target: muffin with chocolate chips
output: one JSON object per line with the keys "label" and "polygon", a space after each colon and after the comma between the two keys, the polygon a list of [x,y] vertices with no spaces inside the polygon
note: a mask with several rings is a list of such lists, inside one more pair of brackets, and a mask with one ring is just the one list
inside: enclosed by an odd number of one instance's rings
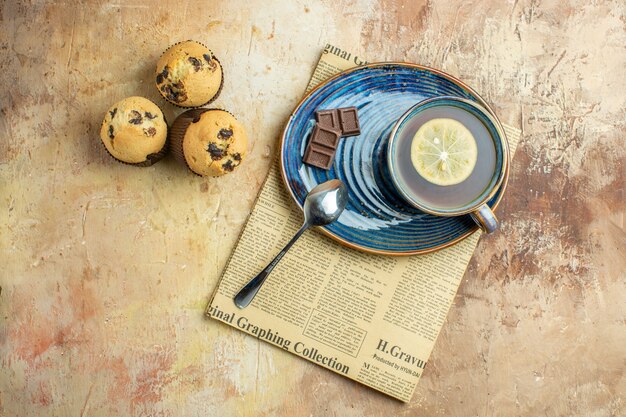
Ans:
{"label": "muffin with chocolate chips", "polygon": [[100,135],[102,141],[110,155],[121,162],[141,166],[149,166],[161,159],[165,155],[167,148],[167,136],[168,128],[162,112],[158,106],[146,98],[135,96],[123,99],[109,108],[102,123]]}
{"label": "muffin with chocolate chips", "polygon": [[157,88],[163,97],[173,104],[182,107],[197,107],[207,104],[217,98],[223,83],[223,74],[221,65],[208,48],[198,42],[190,40],[175,44],[165,51],[157,63],[155,78]]}
{"label": "muffin with chocolate chips", "polygon": [[180,161],[188,166],[191,171],[202,176],[220,176],[234,171],[242,162],[247,151],[248,142],[246,132],[242,124],[226,111],[215,109],[192,109],[181,114],[174,122],[170,130],[170,139],[174,156]]}

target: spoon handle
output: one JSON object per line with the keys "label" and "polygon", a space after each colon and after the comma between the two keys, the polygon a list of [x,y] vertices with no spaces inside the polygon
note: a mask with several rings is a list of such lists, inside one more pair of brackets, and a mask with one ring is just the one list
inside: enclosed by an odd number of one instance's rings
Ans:
{"label": "spoon handle", "polygon": [[305,223],[298,231],[295,235],[278,254],[259,274],[248,282],[237,294],[234,298],[235,305],[240,308],[246,308],[252,301],[270,273],[286,253],[301,235],[309,228],[309,224]]}

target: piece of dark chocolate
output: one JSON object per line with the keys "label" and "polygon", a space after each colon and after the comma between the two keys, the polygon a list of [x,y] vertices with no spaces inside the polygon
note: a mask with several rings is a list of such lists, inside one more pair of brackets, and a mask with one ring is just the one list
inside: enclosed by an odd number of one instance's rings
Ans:
{"label": "piece of dark chocolate", "polygon": [[222,167],[225,171],[229,172],[231,172],[233,171],[235,167],[233,164],[232,160],[228,159],[223,165],[222,163]]}
{"label": "piece of dark chocolate", "polygon": [[129,119],[129,123],[137,125],[141,124],[143,120],[141,113],[136,110],[132,110],[131,113],[131,119]]}
{"label": "piece of dark chocolate", "polygon": [[356,107],[349,107],[347,108],[343,108],[337,109],[342,133],[342,136],[355,136],[360,134],[360,125],[358,117],[358,113]]}
{"label": "piece of dark chocolate", "polygon": [[191,63],[194,68],[194,71],[197,72],[201,70],[202,66],[202,65],[201,61],[194,57],[190,57],[192,56],[188,57],[188,61]]}
{"label": "piece of dark chocolate", "polygon": [[217,143],[213,142],[209,142],[208,146],[207,147],[207,152],[209,153],[212,160],[219,160],[223,158],[226,154],[226,149],[224,149],[218,146]]}
{"label": "piece of dark chocolate", "polygon": [[309,140],[303,159],[303,163],[328,170],[332,165],[334,157],[341,133],[341,131],[317,124],[316,124]]}
{"label": "piece of dark chocolate", "polygon": [[222,140],[227,140],[231,138],[233,134],[233,130],[231,129],[226,128],[222,128],[218,133],[217,137]]}
{"label": "piece of dark chocolate", "polygon": [[340,130],[316,124],[311,135],[310,143],[314,143],[334,149],[337,147],[341,134]]}
{"label": "piece of dark chocolate", "polygon": [[319,110],[315,112],[315,116],[317,123],[323,126],[331,128],[337,130],[341,130],[338,113],[337,109],[328,109],[326,110]]}
{"label": "piece of dark chocolate", "polygon": [[317,167],[323,169],[328,170],[332,165],[334,157],[336,150],[310,142],[307,147],[303,158],[303,162],[309,165]]}

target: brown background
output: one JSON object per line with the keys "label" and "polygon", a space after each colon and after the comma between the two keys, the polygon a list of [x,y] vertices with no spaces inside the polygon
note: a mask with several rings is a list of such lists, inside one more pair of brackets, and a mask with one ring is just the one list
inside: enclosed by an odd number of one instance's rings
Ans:
{"label": "brown background", "polygon": [[[0,363],[0,414],[4,416],[219,415],[350,415],[490,416],[545,415],[617,416],[625,411],[626,279],[625,196],[626,19],[624,2],[494,0],[453,2],[389,1],[140,1],[128,2],[0,2]],[[509,189],[499,213],[503,221],[501,233],[482,239],[411,403],[403,404],[215,322],[204,320],[202,313],[275,154],[282,125],[304,89],[325,42],[349,49],[370,60],[405,60],[440,68],[473,85],[496,109],[502,121],[524,130],[512,170]],[[169,44],[189,38],[205,42],[224,64],[227,79],[217,104],[234,112],[247,127],[253,140],[251,156],[235,174],[215,180],[192,176],[170,159],[145,170],[112,162],[97,140],[100,122],[108,106],[127,95],[144,95],[161,105],[170,121],[180,111],[162,102],[151,80],[157,57]]]}

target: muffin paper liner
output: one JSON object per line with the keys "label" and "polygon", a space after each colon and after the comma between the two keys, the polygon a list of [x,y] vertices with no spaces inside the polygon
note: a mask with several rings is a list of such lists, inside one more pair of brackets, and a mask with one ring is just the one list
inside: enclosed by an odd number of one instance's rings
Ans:
{"label": "muffin paper liner", "polygon": [[184,136],[189,125],[204,112],[209,111],[209,109],[199,108],[188,110],[178,116],[173,123],[168,134],[168,138],[170,142],[172,153],[175,159],[186,166],[188,170],[195,174],[200,176],[191,169],[184,156],[183,145]]}

